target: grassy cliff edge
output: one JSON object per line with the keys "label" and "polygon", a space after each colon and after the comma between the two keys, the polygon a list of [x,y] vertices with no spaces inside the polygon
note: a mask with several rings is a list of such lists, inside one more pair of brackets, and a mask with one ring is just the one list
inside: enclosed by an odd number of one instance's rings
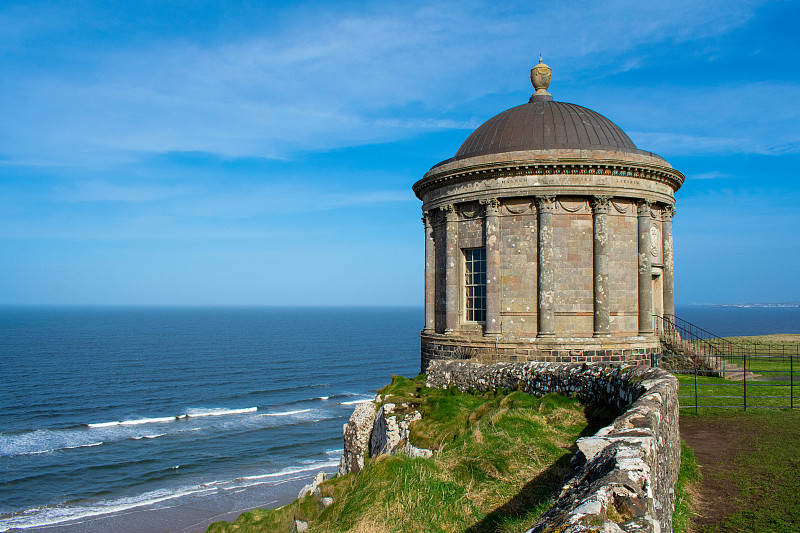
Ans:
{"label": "grassy cliff edge", "polygon": [[[584,406],[576,399],[554,394],[538,397],[510,390],[462,393],[454,389],[439,390],[425,387],[424,375],[412,380],[394,375],[392,382],[378,392],[381,404],[392,403],[396,406],[391,416],[403,416],[412,410],[418,410],[423,418],[411,424],[409,440],[416,447],[436,450],[430,459],[383,455],[369,460],[361,472],[338,477],[323,483],[317,496],[309,496],[277,509],[252,511],[242,514],[234,523],[217,522],[208,527],[209,532],[291,532],[296,520],[307,522],[309,532],[378,531],[519,531],[531,526],[553,502],[567,473],[577,438],[593,434],[618,414],[609,409]],[[320,498],[333,498],[333,503],[323,508]]]}

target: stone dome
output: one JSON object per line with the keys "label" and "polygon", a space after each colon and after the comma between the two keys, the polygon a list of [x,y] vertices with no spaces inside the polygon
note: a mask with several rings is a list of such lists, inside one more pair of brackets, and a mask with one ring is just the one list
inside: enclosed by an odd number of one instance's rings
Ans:
{"label": "stone dome", "polygon": [[459,160],[482,155],[519,151],[561,149],[609,150],[639,152],[625,132],[610,120],[599,113],[578,105],[534,97],[531,102],[507,110],[490,119],[475,130],[464,142],[452,160]]}

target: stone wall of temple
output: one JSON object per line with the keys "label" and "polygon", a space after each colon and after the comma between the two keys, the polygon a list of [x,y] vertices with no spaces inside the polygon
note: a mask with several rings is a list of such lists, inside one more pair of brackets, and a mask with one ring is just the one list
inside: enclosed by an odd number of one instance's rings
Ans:
{"label": "stone wall of temple", "polygon": [[553,237],[554,259],[558,275],[554,277],[555,284],[554,301],[554,330],[557,336],[593,336],[593,235],[592,214],[586,198],[574,197],[557,198],[553,221]]}
{"label": "stone wall of temple", "polygon": [[638,279],[637,271],[629,266],[637,263],[638,251],[637,216],[635,203],[627,199],[613,199],[610,203],[608,216],[609,238],[608,246],[609,256],[609,285],[610,329],[612,335],[635,335],[638,331],[638,299],[637,295]]}
{"label": "stone wall of temple", "polygon": [[500,230],[500,250],[501,256],[500,267],[501,303],[500,312],[502,331],[523,338],[534,338],[537,333],[537,253],[537,216],[533,197],[505,200],[501,205],[499,220]]}

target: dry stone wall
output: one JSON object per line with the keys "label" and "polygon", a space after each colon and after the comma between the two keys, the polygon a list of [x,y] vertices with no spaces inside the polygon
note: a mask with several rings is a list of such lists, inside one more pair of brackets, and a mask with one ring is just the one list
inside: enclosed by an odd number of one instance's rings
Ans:
{"label": "dry stone wall", "polygon": [[626,532],[671,533],[675,498],[674,490],[680,465],[680,441],[678,427],[678,383],[674,376],[658,368],[604,365],[537,363],[497,363],[484,365],[460,361],[433,361],[428,368],[427,386],[440,388],[454,386],[463,391],[501,388],[518,389],[538,396],[552,392],[580,397],[581,401],[608,404],[621,408],[629,406],[624,413],[593,436],[578,440],[578,452],[573,459],[574,472],[564,485],[556,503],[528,533]]}

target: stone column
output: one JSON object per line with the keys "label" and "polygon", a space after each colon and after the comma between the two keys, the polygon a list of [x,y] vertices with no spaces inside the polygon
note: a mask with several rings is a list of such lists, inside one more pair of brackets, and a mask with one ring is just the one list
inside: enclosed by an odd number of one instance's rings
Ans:
{"label": "stone column", "polygon": [[639,308],[638,312],[639,330],[640,335],[653,334],[653,320],[652,267],[650,257],[651,236],[650,231],[651,222],[650,201],[642,201],[637,204],[638,224],[638,300]]}
{"label": "stone column", "polygon": [[594,336],[610,336],[609,284],[608,232],[607,220],[609,205],[609,197],[601,196],[595,196],[592,200],[593,222],[593,283],[594,305]]}
{"label": "stone column", "polygon": [[481,201],[485,206],[485,225],[486,273],[486,321],[484,335],[489,336],[499,336],[501,332],[501,322],[500,313],[501,307],[500,280],[499,217],[499,201],[495,199]]}
{"label": "stone column", "polygon": [[425,238],[425,281],[424,290],[425,322],[423,332],[432,334],[435,330],[435,289],[436,267],[436,259],[432,212],[427,211],[423,213],[422,220],[424,224]]}
{"label": "stone column", "polygon": [[458,217],[455,206],[451,204],[443,208],[445,212],[446,222],[446,238],[445,261],[446,268],[445,275],[445,334],[459,330],[460,314],[459,296],[460,280],[460,251],[458,245]]}
{"label": "stone column", "polygon": [[537,197],[538,219],[538,307],[537,312],[539,337],[555,337],[554,326],[554,291],[555,287],[554,270],[553,225],[553,215],[555,211],[555,196],[543,196]]}
{"label": "stone column", "polygon": [[672,219],[675,213],[675,207],[667,205],[662,208],[662,240],[663,262],[663,292],[664,314],[670,316],[674,316],[675,312],[674,295],[674,271],[673,250],[672,227]]}

